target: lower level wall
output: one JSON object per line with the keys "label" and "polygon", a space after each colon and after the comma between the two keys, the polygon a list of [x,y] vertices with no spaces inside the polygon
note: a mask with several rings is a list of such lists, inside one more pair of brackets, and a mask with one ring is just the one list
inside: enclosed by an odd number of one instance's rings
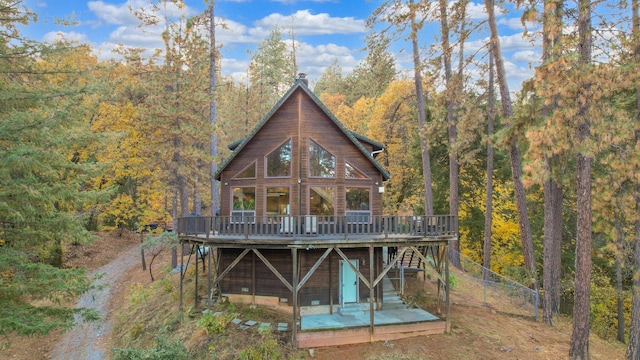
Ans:
{"label": "lower level wall", "polygon": [[[221,293],[275,299],[276,303],[293,304],[292,293],[289,289],[255,253],[249,252],[220,282]],[[299,292],[299,306],[304,307],[329,306],[337,306],[340,302],[340,262],[341,258],[336,252],[332,252],[318,267],[310,277]],[[291,250],[260,250],[260,252],[277,271],[291,284],[293,276]],[[370,279],[369,248],[347,248],[342,250],[346,257],[352,260],[357,260],[359,270],[366,278]],[[324,249],[298,251],[300,271],[300,281],[304,278],[324,252]],[[220,271],[226,269],[241,253],[243,249],[221,249],[220,254]],[[358,302],[368,302],[370,295],[369,289],[363,282],[358,280]],[[382,248],[376,248],[374,255],[374,271],[376,276],[382,269]],[[376,289],[376,297],[381,298],[381,290]]]}

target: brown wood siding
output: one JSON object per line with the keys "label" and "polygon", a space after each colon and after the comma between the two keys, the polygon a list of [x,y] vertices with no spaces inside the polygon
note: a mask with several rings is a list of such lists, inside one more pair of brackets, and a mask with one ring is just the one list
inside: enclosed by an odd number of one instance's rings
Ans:
{"label": "brown wood siding", "polygon": [[[221,289],[223,294],[240,294],[249,295],[253,293],[255,286],[255,294],[261,296],[270,296],[287,299],[288,303],[292,304],[292,294],[288,289],[259,258],[252,253],[246,255],[221,282]],[[305,284],[299,293],[299,306],[311,306],[313,301],[318,301],[319,305],[340,304],[340,274],[339,265],[342,258],[334,251],[318,268]],[[292,279],[292,270],[291,252],[287,250],[261,250],[261,252],[274,267],[291,283]],[[304,277],[323,254],[324,250],[300,250],[299,254],[300,258],[300,280]],[[367,248],[343,249],[343,251],[348,258],[359,261],[359,270],[369,280],[369,254]],[[230,249],[224,249],[221,253],[221,269],[222,271],[240,254],[242,250]],[[359,302],[365,302],[369,296],[369,289],[363,282],[359,280]],[[382,252],[377,250],[374,257],[376,276],[382,262]],[[255,266],[255,284],[252,283],[252,266]],[[331,294],[333,301],[329,298]]]}
{"label": "brown wood siding", "polygon": [[[336,190],[335,215],[345,215],[345,187],[370,187],[371,212],[375,215],[382,215],[382,197],[375,182],[381,183],[381,175],[378,170],[344,133],[305,92],[299,89],[292,94],[264,124],[262,128],[255,134],[221,173],[221,215],[229,215],[231,210],[232,188],[242,186],[256,188],[256,216],[263,216],[265,211],[265,187],[288,186],[290,190],[290,207],[292,215],[304,215],[309,213],[309,186],[333,186]],[[336,156],[336,178],[308,178],[308,147],[310,138]],[[265,178],[265,156],[287,140],[292,140],[291,176],[286,178]],[[237,174],[253,161],[256,161],[257,179],[232,179]],[[347,161],[367,175],[370,179],[345,179],[345,165]],[[298,185],[298,178],[303,182]]]}

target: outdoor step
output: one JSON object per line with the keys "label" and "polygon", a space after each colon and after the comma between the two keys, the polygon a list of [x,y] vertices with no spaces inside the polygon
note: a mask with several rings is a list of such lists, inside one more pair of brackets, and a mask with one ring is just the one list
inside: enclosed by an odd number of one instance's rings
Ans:
{"label": "outdoor step", "polygon": [[394,301],[399,302],[403,302],[402,298],[396,294],[392,294],[390,295],[385,294],[384,296],[383,294],[383,301],[386,302],[392,302]]}
{"label": "outdoor step", "polygon": [[338,311],[342,314],[358,314],[369,310],[369,305],[367,304],[347,304],[347,305],[340,307]]}
{"label": "outdoor step", "polygon": [[407,307],[404,303],[396,304],[394,303],[390,304],[384,303],[382,307],[382,310],[402,310],[407,309]]}

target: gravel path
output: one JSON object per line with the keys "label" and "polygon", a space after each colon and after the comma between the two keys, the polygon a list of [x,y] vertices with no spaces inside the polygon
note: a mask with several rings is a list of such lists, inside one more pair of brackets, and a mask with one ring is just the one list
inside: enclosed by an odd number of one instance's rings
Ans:
{"label": "gravel path", "polygon": [[91,273],[91,274],[104,273],[103,277],[96,282],[97,285],[106,285],[103,289],[90,291],[80,298],[76,306],[92,308],[96,310],[102,318],[102,321],[86,323],[81,321],[62,337],[50,355],[50,359],[55,360],[81,359],[86,360],[101,360],[110,358],[100,344],[110,336],[112,325],[108,312],[111,289],[110,284],[116,284],[119,278],[130,268],[140,264],[140,244],[135,244],[122,253],[114,260]]}

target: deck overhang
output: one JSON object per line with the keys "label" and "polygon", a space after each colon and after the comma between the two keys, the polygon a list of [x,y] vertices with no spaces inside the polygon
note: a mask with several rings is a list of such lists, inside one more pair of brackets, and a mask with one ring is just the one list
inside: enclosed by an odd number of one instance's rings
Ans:
{"label": "deck overhang", "polygon": [[[406,337],[446,332],[450,331],[450,319],[448,247],[450,241],[457,240],[457,220],[447,216],[446,221],[449,226],[432,229],[410,229],[406,232],[391,231],[383,225],[365,233],[338,231],[320,231],[310,234],[305,232],[286,234],[271,232],[260,234],[252,233],[257,227],[239,228],[234,225],[232,233],[223,220],[207,219],[199,231],[179,227],[178,234],[182,244],[188,245],[187,254],[183,245],[182,262],[188,254],[187,264],[181,263],[180,300],[181,307],[183,298],[183,280],[193,255],[199,253],[202,248],[213,249],[243,249],[239,256],[226,268],[211,272],[217,267],[214,251],[206,251],[209,264],[207,276],[208,305],[212,300],[214,290],[223,278],[249,253],[254,253],[292,293],[292,343],[299,348],[392,340]],[[359,269],[350,265],[359,279],[369,290],[368,310],[359,317],[366,322],[336,322],[339,326],[315,328],[305,326],[315,315],[300,316],[299,293],[309,279],[331,253],[336,253],[349,264],[349,260],[341,249],[364,248],[369,250],[369,276],[365,276]],[[431,266],[444,292],[445,320],[434,317],[419,321],[414,318],[399,316],[393,321],[383,321],[383,310],[376,310],[374,290],[407,250],[416,253],[425,266]],[[293,272],[292,278],[287,278],[271,265],[261,251],[271,249],[288,249],[291,253],[291,269],[299,269],[300,252],[312,249],[324,250],[322,255],[307,273]],[[374,249],[392,247],[397,250],[387,264],[378,273],[374,269]],[[198,307],[198,278],[196,274],[195,301]],[[324,314],[339,319],[340,314]],[[192,261],[195,265],[198,275],[198,261]],[[432,219],[424,218],[424,224]]]}

